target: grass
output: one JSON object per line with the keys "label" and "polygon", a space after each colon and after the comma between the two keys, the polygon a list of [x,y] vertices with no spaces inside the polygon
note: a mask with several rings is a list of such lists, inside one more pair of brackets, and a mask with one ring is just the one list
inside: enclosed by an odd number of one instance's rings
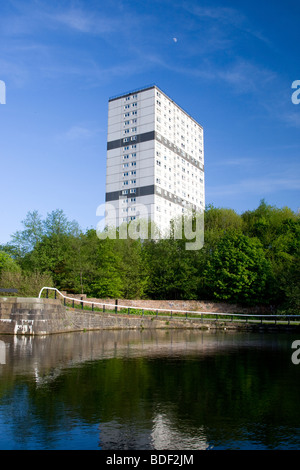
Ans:
{"label": "grass", "polygon": [[[288,315],[282,315],[282,318],[273,318],[271,315],[269,320],[267,314],[261,319],[260,317],[252,318],[236,313],[231,313],[227,315],[215,313],[210,315],[203,313],[182,313],[167,311],[161,311],[146,309],[128,308],[122,308],[118,307],[117,314],[147,317],[156,318],[180,319],[204,321],[213,321],[234,322],[269,325],[271,324],[282,325],[286,325],[289,323],[288,319]],[[111,306],[95,304],[93,305],[83,303],[83,308],[81,301],[74,299],[74,307],[73,306],[73,302],[66,301],[65,306],[71,308],[88,312],[115,314],[116,312],[115,307],[112,303]],[[298,321],[291,318],[290,321],[293,325],[300,325],[300,316]],[[48,298],[55,298],[54,293],[50,292]],[[59,298],[63,301],[59,296],[56,297]]]}

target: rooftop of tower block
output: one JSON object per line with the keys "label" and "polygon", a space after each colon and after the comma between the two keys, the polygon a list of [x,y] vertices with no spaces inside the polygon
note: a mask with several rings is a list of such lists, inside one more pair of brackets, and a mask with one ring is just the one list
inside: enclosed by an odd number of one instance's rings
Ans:
{"label": "rooftop of tower block", "polygon": [[152,89],[154,88],[161,93],[176,106],[182,111],[199,126],[203,129],[203,126],[196,121],[193,117],[178,104],[165,93],[156,85],[155,84],[151,84],[146,86],[132,90],[113,96],[109,98],[109,102],[132,95],[136,94],[136,93]]}

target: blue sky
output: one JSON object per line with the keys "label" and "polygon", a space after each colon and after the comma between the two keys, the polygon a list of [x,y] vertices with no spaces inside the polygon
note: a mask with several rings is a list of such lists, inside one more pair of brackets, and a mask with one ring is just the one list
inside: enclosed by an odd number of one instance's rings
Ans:
{"label": "blue sky", "polygon": [[96,209],[105,199],[105,173],[108,100],[111,96],[154,83],[198,121],[204,127],[206,192],[206,204],[232,208],[239,213],[257,208],[261,199],[278,207],[288,206],[295,211],[299,209],[300,167],[300,106],[292,103],[292,82],[300,79],[299,45],[300,31],[300,4],[298,0],[273,1],[223,0],[158,0],[144,1],[100,0],[7,0],[0,3],[0,79],[6,84],[6,104],[0,105],[1,217],[0,243],[8,243],[11,234],[20,229],[28,211],[38,210],[43,217],[53,210],[62,209],[70,220],[75,219],[84,231],[97,225]]}

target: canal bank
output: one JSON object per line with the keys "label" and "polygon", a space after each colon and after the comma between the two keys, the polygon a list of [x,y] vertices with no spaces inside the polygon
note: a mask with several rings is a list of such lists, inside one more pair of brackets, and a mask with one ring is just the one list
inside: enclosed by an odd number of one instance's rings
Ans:
{"label": "canal bank", "polygon": [[141,315],[91,311],[67,307],[59,299],[4,297],[0,299],[0,334],[21,335],[46,335],[69,332],[99,330],[116,329],[197,329],[209,330],[208,329],[261,331],[269,330],[274,331],[284,330],[299,331],[300,325],[254,323],[243,321],[234,321],[210,318],[194,318],[169,316]]}

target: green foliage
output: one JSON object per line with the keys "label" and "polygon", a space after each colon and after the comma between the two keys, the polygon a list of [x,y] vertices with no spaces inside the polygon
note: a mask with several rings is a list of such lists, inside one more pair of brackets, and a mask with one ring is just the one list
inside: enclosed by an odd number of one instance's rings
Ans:
{"label": "green foliage", "polygon": [[92,292],[95,297],[104,298],[108,297],[115,298],[122,297],[123,292],[122,289],[122,282],[120,270],[121,257],[116,249],[116,240],[108,238],[104,240],[97,240],[97,249],[95,255],[95,277],[91,285]]}
{"label": "green foliage", "polygon": [[17,271],[11,272],[7,271],[3,271],[1,275],[0,282],[2,288],[11,288],[19,290],[17,296],[26,297],[37,297],[42,287],[46,286],[51,287],[53,286],[53,282],[50,275],[37,272],[23,273],[25,272]]}
{"label": "green foliage", "polygon": [[158,242],[151,240],[145,242],[144,250],[145,254],[145,259],[148,271],[148,281],[147,292],[148,296],[154,299],[192,299],[196,298],[196,268],[191,261],[194,252],[185,250],[185,243],[181,240],[163,239]]}
{"label": "green foliage", "polygon": [[[186,250],[185,239],[176,239],[175,222],[169,239],[134,239],[129,236],[125,239],[112,238],[107,231],[97,235],[95,230],[81,231],[75,221],[70,222],[61,210],[53,211],[43,220],[36,211],[29,212],[23,223],[24,230],[15,233],[10,244],[0,247],[0,271],[7,272],[17,271],[19,277],[28,281],[33,273],[46,284],[71,293],[86,293],[89,297],[106,298],[200,299],[221,300],[252,305],[271,304],[285,311],[298,312],[300,304],[299,282],[300,278],[300,220],[299,215],[288,208],[279,209],[261,202],[257,209],[239,215],[231,209],[208,206],[204,212],[205,227],[203,248],[198,250]],[[17,283],[17,274],[15,280],[7,275],[6,282]]]}
{"label": "green foliage", "polygon": [[251,237],[258,237],[261,242],[264,249],[266,258],[270,261],[272,277],[270,284],[270,294],[272,299],[272,303],[279,305],[284,305],[293,311],[299,311],[299,292],[300,270],[299,255],[300,233],[300,220],[299,213],[295,213],[286,207],[280,209],[266,204],[263,199],[258,208],[253,211],[248,211],[242,214],[244,228],[244,232]]}
{"label": "green foliage", "polygon": [[266,259],[262,245],[258,239],[254,238],[250,238],[240,233],[226,233],[220,240],[216,248],[207,263],[207,267],[203,274],[204,276],[204,281],[212,295],[219,300],[225,300],[233,302],[249,304],[265,302],[266,286],[270,276],[270,264]]}
{"label": "green foliage", "polygon": [[143,298],[145,294],[145,289],[147,289],[148,277],[144,261],[143,250],[143,246],[141,240],[126,239],[128,240],[118,240],[115,246],[117,252],[119,256],[119,269],[122,285],[122,296],[127,299]]}
{"label": "green foliage", "polygon": [[12,272],[16,272],[20,271],[20,267],[18,265],[12,258],[10,255],[2,251],[0,251],[0,276],[3,271]]}
{"label": "green foliage", "polygon": [[22,231],[15,232],[12,236],[12,244],[15,248],[15,253],[20,257],[24,256],[24,254],[32,250],[37,242],[40,241],[43,235],[43,223],[40,215],[38,211],[28,212],[28,213],[25,219],[21,222],[24,228]]}
{"label": "green foliage", "polygon": [[229,230],[241,230],[243,222],[241,216],[236,213],[233,209],[221,208],[216,208],[212,205],[207,205],[205,212],[205,231],[223,232]]}
{"label": "green foliage", "polygon": [[262,243],[265,249],[272,251],[273,245],[280,235],[286,234],[293,229],[294,224],[299,223],[299,214],[295,214],[289,208],[285,207],[280,209],[266,204],[266,203],[263,199],[258,207],[258,208],[252,211],[246,211],[242,216],[245,234],[251,237],[257,237]]}
{"label": "green foliage", "polygon": [[14,252],[17,257],[22,258],[25,254],[30,252],[35,247],[37,243],[41,242],[44,236],[50,236],[54,234],[58,235],[69,234],[78,234],[80,230],[76,221],[69,222],[62,210],[56,210],[49,213],[44,221],[41,216],[36,210],[28,213],[25,219],[21,222],[24,228],[20,231],[15,232],[11,237],[12,239],[11,250],[14,246]]}

